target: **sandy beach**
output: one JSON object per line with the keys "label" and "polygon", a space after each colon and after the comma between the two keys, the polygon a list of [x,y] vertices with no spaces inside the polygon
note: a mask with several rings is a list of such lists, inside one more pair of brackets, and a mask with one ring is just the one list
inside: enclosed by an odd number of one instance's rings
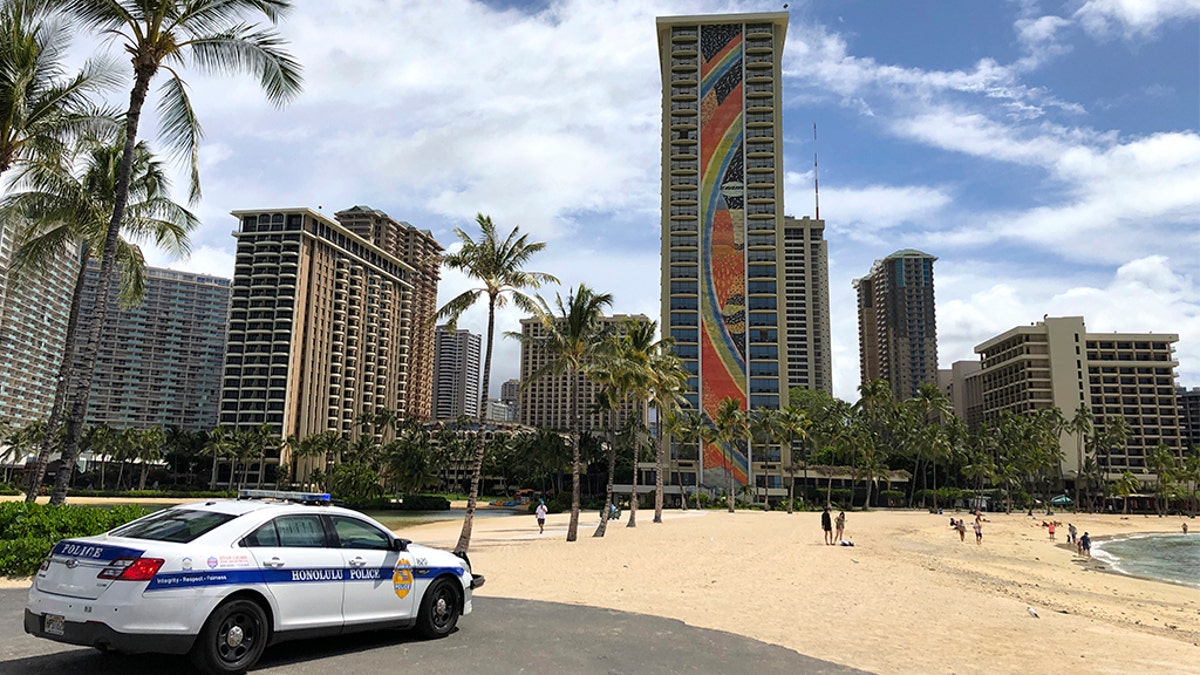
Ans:
{"label": "sandy beach", "polygon": [[[597,519],[590,511],[582,515],[578,542],[565,542],[568,514],[552,514],[540,536],[533,515],[476,519],[470,554],[476,571],[488,577],[478,596],[552,601],[652,614],[751,637],[811,656],[880,673],[1131,673],[1200,673],[1200,590],[1105,572],[1100,562],[1084,560],[1064,544],[1068,521],[1095,537],[1152,532],[1179,532],[1183,519],[1059,514],[1058,543],[1049,541],[1042,516],[985,514],[983,545],[975,544],[968,513],[956,513],[969,522],[965,543],[949,526],[949,516],[907,511],[848,512],[846,534],[855,547],[824,546],[818,513],[668,511],[662,524],[651,523],[652,511],[640,510],[637,528],[626,528],[628,513],[610,524],[606,538],[592,538]],[[397,531],[418,542],[449,549],[456,544],[462,520],[449,520]],[[8,580],[3,586],[28,585],[28,580]]]}
{"label": "sandy beach", "polygon": [[[602,540],[591,537],[596,521],[588,512],[575,543],[565,542],[567,514],[550,515],[545,534],[539,536],[533,516],[477,520],[470,552],[475,569],[489,579],[478,595],[574,603],[671,617],[693,625],[733,632],[796,650],[807,655],[881,673],[1128,673],[1133,672],[1200,673],[1200,590],[1103,572],[1100,564],[1079,558],[1064,543],[1067,521],[1096,537],[1139,532],[1178,532],[1182,519],[1059,514],[1058,544],[1049,541],[1041,516],[985,514],[983,545],[976,545],[969,526],[965,543],[949,526],[949,516],[903,511],[847,514],[847,533],[856,547],[824,546],[818,513],[668,511],[662,524],[651,523],[652,512],[642,510],[636,528],[625,528],[625,516]],[[456,543],[460,522],[428,524],[402,531],[403,536],[449,549]]]}

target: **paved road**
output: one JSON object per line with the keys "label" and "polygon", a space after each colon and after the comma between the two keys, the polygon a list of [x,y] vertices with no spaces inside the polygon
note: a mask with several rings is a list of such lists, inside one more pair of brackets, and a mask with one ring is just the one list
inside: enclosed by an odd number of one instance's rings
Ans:
{"label": "paved road", "polygon": [[[843,675],[864,672],[807,657],[788,649],[725,632],[693,627],[672,619],[565,604],[476,597],[474,613],[462,619],[455,634],[439,641],[421,641],[405,632],[389,631],[284,644],[269,648],[253,673],[287,675],[345,675],[382,672],[524,674],[561,673],[592,675],[692,673],[752,673],[756,675],[812,673]],[[0,673],[7,675],[125,675],[147,673],[193,674],[191,667],[183,657],[105,655],[92,650],[33,638],[23,633],[22,617],[26,591],[0,589]]]}

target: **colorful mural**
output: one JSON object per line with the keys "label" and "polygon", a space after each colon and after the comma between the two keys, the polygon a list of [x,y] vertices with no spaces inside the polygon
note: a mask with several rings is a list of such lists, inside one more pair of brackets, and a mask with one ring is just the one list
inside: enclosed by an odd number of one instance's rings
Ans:
{"label": "colorful mural", "polygon": [[[741,25],[701,26],[700,47],[700,201],[702,257],[700,276],[700,365],[703,376],[701,406],[711,419],[723,399],[734,396],[746,409],[746,301],[744,181],[743,68],[744,39]],[[704,484],[724,487],[730,467],[738,484],[748,483],[746,457],[736,449],[709,444],[703,451]]]}

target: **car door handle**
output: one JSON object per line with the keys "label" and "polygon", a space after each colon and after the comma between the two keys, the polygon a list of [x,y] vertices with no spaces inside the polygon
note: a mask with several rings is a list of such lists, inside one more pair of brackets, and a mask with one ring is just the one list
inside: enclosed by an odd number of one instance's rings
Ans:
{"label": "car door handle", "polygon": [[263,562],[264,566],[271,568],[279,568],[284,566],[285,562],[277,557],[271,559]]}
{"label": "car door handle", "polygon": [[366,561],[360,557],[356,557],[356,558],[349,560],[349,565],[359,567],[366,565]]}

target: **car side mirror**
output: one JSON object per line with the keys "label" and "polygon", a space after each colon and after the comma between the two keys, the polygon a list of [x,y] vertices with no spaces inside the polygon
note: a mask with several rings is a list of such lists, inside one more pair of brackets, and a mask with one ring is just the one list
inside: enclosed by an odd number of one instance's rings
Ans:
{"label": "car side mirror", "polygon": [[407,547],[412,541],[407,539],[401,538],[394,538],[391,543],[391,550],[401,552],[407,551]]}

